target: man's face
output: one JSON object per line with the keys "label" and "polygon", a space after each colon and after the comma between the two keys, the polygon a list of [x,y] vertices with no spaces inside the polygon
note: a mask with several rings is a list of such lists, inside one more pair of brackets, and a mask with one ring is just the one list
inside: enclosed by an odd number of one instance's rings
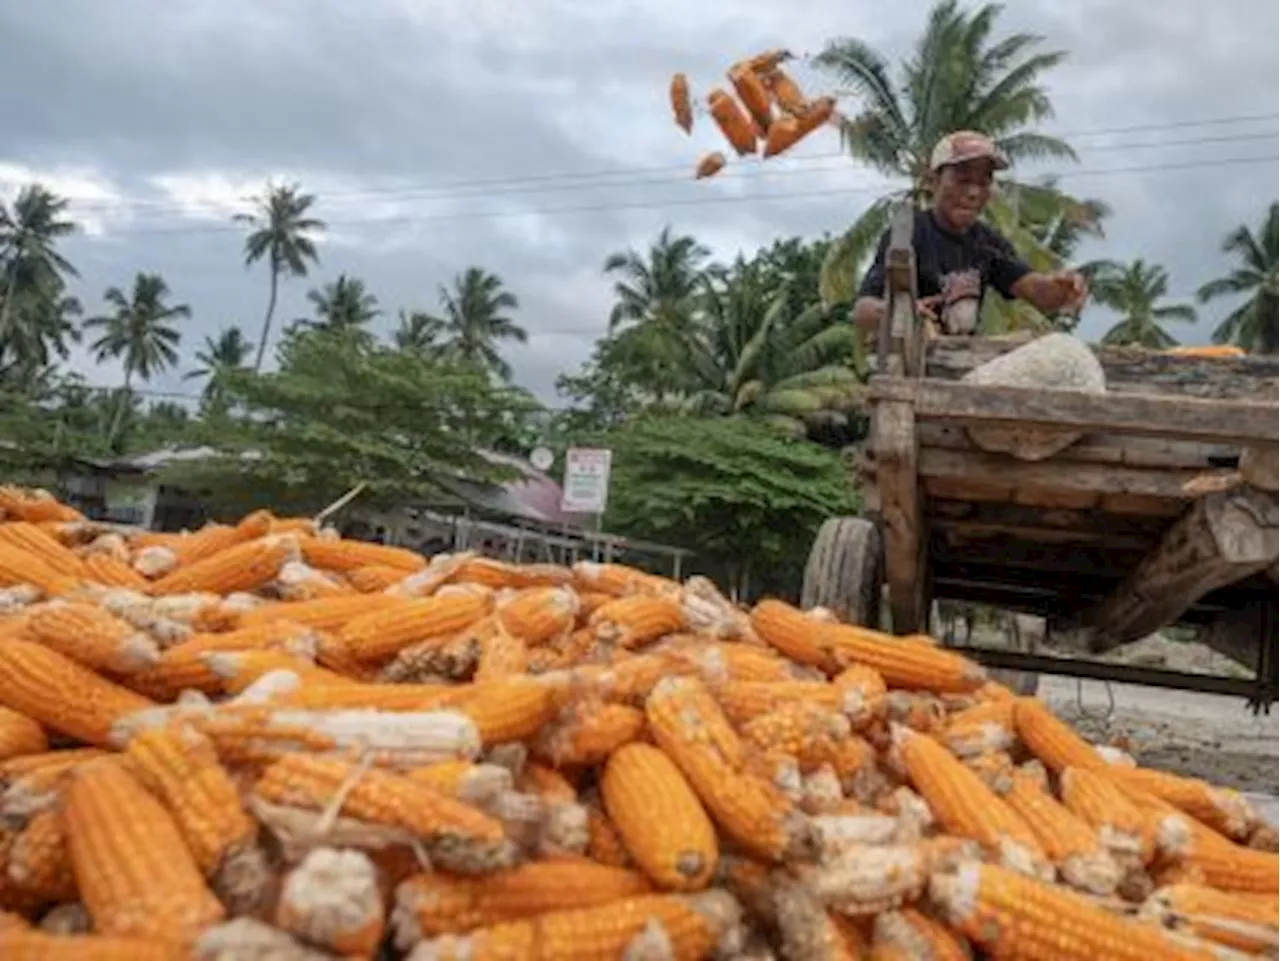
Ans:
{"label": "man's face", "polygon": [[995,166],[988,160],[978,159],[944,167],[937,175],[934,203],[935,211],[946,226],[959,230],[967,229],[978,219],[990,196]]}

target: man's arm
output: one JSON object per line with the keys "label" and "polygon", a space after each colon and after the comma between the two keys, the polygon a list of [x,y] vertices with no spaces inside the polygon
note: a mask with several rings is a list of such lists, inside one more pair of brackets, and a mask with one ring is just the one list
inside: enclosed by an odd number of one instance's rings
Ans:
{"label": "man's arm", "polygon": [[1073,271],[1049,273],[1036,272],[1018,257],[1011,244],[1003,237],[994,233],[993,244],[995,255],[991,268],[992,285],[1007,299],[1018,299],[1027,302],[1045,314],[1053,314],[1061,311],[1078,312],[1088,295],[1088,287],[1082,275]]}

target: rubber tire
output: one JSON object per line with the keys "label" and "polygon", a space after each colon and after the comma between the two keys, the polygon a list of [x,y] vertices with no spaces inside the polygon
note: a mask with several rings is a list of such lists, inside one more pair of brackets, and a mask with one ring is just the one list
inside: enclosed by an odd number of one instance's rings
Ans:
{"label": "rubber tire", "polygon": [[825,608],[847,623],[879,629],[881,622],[881,603],[884,565],[880,531],[874,523],[858,517],[842,517],[825,520],[814,540],[805,568],[800,605],[806,609],[817,606]]}

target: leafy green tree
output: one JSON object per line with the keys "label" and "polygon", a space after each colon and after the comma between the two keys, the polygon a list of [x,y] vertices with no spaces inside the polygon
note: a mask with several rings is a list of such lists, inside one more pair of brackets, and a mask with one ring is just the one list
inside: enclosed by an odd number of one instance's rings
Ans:
{"label": "leafy green tree", "polygon": [[442,354],[487,373],[508,382],[512,375],[511,367],[501,354],[501,345],[507,341],[523,344],[528,340],[527,331],[506,313],[519,307],[518,297],[505,288],[501,277],[473,265],[454,278],[451,288],[441,287],[439,294],[441,314],[420,314],[419,330],[440,337]]}
{"label": "leafy green tree", "polygon": [[398,325],[391,338],[396,349],[414,352],[427,356],[438,356],[443,349],[443,342],[446,326],[443,319],[422,311],[409,311],[401,310],[398,317]]}
{"label": "leafy green tree", "polygon": [[1213,343],[1237,345],[1249,351],[1270,355],[1277,354],[1279,341],[1277,326],[1279,300],[1278,289],[1278,230],[1280,226],[1280,205],[1273,201],[1255,235],[1246,225],[1240,225],[1224,239],[1222,251],[1235,257],[1237,264],[1231,272],[1204,284],[1196,294],[1201,304],[1228,297],[1247,297],[1213,330]]}
{"label": "leafy green tree", "polygon": [[[177,363],[181,332],[172,322],[191,317],[189,305],[168,303],[171,290],[160,275],[140,272],[136,275],[131,295],[127,295],[117,287],[110,287],[103,296],[112,312],[88,318],[84,324],[86,329],[103,331],[91,346],[98,360],[121,359],[124,372],[123,394],[127,396],[135,375],[145,381]],[[118,417],[108,435],[113,440],[120,425]],[[122,402],[119,408],[122,417],[125,407]]]}
{"label": "leafy green tree", "polygon": [[314,310],[315,319],[303,319],[296,322],[300,331],[320,332],[337,336],[366,347],[372,345],[374,337],[368,326],[381,312],[376,297],[366,289],[363,281],[343,273],[333,282],[308,292],[307,298]]}
{"label": "leafy green tree", "polygon": [[282,275],[302,277],[308,273],[308,262],[319,263],[319,258],[314,236],[325,229],[324,222],[308,214],[316,198],[302,191],[299,184],[275,185],[268,183],[265,194],[255,199],[256,212],[235,215],[234,221],[248,226],[251,230],[244,242],[245,266],[249,267],[261,260],[267,261],[270,279],[269,298],[253,367],[255,371],[260,370],[270,336],[278,295],[279,282]]}
{"label": "leafy green tree", "polygon": [[813,444],[783,437],[766,425],[744,418],[648,417],[595,437],[590,442],[612,449],[614,458],[606,523],[610,530],[695,550],[702,568],[720,579],[734,596],[747,600],[762,589],[784,593],[798,593],[798,584],[777,581],[778,571],[799,572],[815,529],[829,516],[854,512],[857,504],[838,454]]}
{"label": "leafy green tree", "polygon": [[47,364],[50,352],[65,357],[65,344],[73,335],[77,303],[65,294],[66,279],[77,276],[76,268],[57,250],[57,244],[76,232],[78,226],[64,215],[70,203],[39,184],[24,186],[10,206],[0,205],[0,372],[30,372]]}
{"label": "leafy green tree", "polygon": [[484,420],[501,424],[521,400],[477,371],[434,361],[412,353],[379,347],[355,347],[343,338],[322,334],[293,339],[279,370],[268,374],[229,371],[225,387],[230,415],[207,423],[196,436],[219,452],[209,461],[172,467],[165,481],[209,496],[220,513],[235,513],[248,507],[275,504],[277,509],[316,511],[359,483],[366,485],[361,502],[405,504],[439,499],[450,477],[462,476],[480,480],[504,480],[512,476],[481,457],[466,437],[466,411],[480,411]]}
{"label": "leafy green tree", "polygon": [[[815,60],[815,65],[838,80],[861,107],[842,123],[842,138],[852,158],[889,177],[904,179],[912,186],[876,201],[832,249],[825,287],[832,294],[845,293],[883,232],[892,206],[901,196],[911,196],[922,206],[928,198],[927,179],[930,155],[939,138],[955,130],[974,129],[989,135],[1012,162],[1078,159],[1069,144],[1036,129],[1053,114],[1044,75],[1063,62],[1067,54],[1043,49],[1044,37],[1023,32],[997,36],[995,30],[1002,7],[991,3],[967,11],[955,0],[944,0],[933,7],[912,55],[899,65],[896,81],[889,61],[869,44],[857,38],[840,38],[828,44]],[[987,217],[1009,229],[1009,222],[1021,222],[1008,193],[1016,185],[1007,181],[989,205]],[[1047,185],[1017,190],[1040,189],[1040,204],[1055,201],[1075,218],[1091,209]],[[1032,232],[1011,231],[1010,239],[1023,256],[1051,255],[1051,249]]]}
{"label": "leafy green tree", "polygon": [[1102,343],[1119,346],[1138,346],[1153,349],[1164,349],[1177,345],[1178,341],[1163,328],[1163,323],[1170,321],[1191,323],[1196,320],[1195,308],[1186,304],[1161,304],[1168,292],[1168,274],[1165,268],[1139,259],[1127,264],[1108,261],[1099,261],[1093,275],[1093,295],[1098,302],[1121,315],[1121,319],[1103,334]]}
{"label": "leafy green tree", "polygon": [[610,313],[609,332],[617,341],[620,358],[649,384],[659,399],[679,390],[679,385],[672,382],[672,371],[678,369],[686,349],[689,331],[697,315],[709,251],[690,236],[673,236],[669,228],[664,228],[654,244],[644,253],[633,250],[611,254],[605,261],[604,272],[616,278],[614,285],[615,304]]}
{"label": "leafy green tree", "polygon": [[230,371],[243,369],[254,348],[237,325],[224,328],[216,337],[205,336],[203,347],[197,351],[194,358],[199,366],[184,374],[183,380],[205,380],[201,401],[208,407],[221,407],[223,382]]}

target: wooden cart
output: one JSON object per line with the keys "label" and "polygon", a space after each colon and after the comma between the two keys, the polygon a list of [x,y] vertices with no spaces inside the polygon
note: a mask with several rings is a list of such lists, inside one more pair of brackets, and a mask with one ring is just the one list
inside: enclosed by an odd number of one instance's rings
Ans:
{"label": "wooden cart", "polygon": [[[963,375],[1027,339],[941,338],[926,343],[916,322],[909,210],[895,215],[889,253],[887,326],[880,333],[877,374],[869,384],[870,435],[858,461],[867,517],[832,519],[820,531],[807,564],[803,603],[829,607],[853,622],[879,626],[883,590],[896,634],[926,631],[935,599],[968,602],[1045,616],[1053,654],[964,648],[991,667],[1084,676],[1241,695],[1266,708],[1277,699],[1276,622],[1277,607],[1276,358],[1174,356],[1127,348],[1094,348],[1108,378],[1106,395],[1033,388],[979,386],[961,382]],[[1088,658],[1177,623],[1202,624],[1208,644],[1255,672],[1251,681],[1102,663]],[[1086,435],[1050,460],[1030,462],[982,450],[969,439],[968,427],[1058,428]],[[1188,491],[1187,483],[1222,478],[1211,493]],[[1248,483],[1237,476],[1246,450],[1246,471]]]}

